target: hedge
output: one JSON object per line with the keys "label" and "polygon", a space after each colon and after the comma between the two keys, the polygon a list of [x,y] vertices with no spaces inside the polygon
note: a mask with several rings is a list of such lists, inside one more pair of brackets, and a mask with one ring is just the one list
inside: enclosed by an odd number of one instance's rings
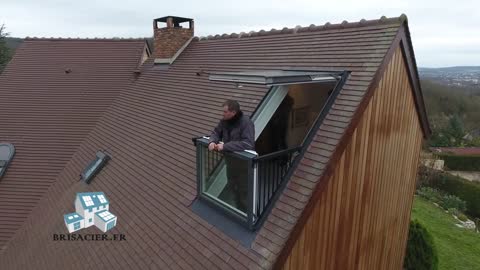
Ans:
{"label": "hedge", "polygon": [[466,202],[455,196],[431,187],[425,187],[425,186],[416,190],[416,194],[432,202],[439,204],[443,209],[447,210],[454,209],[461,212],[466,212]]}
{"label": "hedge", "polygon": [[469,216],[480,218],[480,183],[469,181],[456,176],[451,175],[447,173],[431,169],[424,166],[421,166],[419,170],[417,184],[419,186],[426,186],[436,188],[448,193],[456,196],[466,202],[466,214],[471,215]]}
{"label": "hedge", "polygon": [[480,217],[480,184],[459,178],[460,177],[443,177],[436,181],[432,184],[440,189],[445,191],[458,197],[466,202],[467,206],[466,214],[476,217]]}
{"label": "hedge", "polygon": [[478,155],[471,155],[467,156],[467,155],[462,156],[446,154],[442,154],[437,156],[439,157],[437,158],[444,160],[444,164],[449,170],[462,171],[480,171],[480,156]]}
{"label": "hedge", "polygon": [[432,237],[425,227],[424,227],[416,220],[410,222],[410,225],[408,238],[406,254],[404,261],[404,268],[408,270],[434,270],[438,269],[438,255]]}

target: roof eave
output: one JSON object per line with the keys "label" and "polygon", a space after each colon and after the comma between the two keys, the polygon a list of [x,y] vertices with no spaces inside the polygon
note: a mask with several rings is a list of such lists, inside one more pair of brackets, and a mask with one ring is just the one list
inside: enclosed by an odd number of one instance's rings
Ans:
{"label": "roof eave", "polygon": [[419,76],[415,55],[413,50],[413,46],[408,25],[408,21],[405,16],[402,26],[399,31],[402,35],[399,46],[401,46],[403,53],[405,61],[407,65],[409,77],[410,82],[414,91],[414,96],[416,109],[419,116],[420,123],[422,127],[424,138],[427,139],[431,136],[432,132],[430,126],[427,114],[420,81]]}

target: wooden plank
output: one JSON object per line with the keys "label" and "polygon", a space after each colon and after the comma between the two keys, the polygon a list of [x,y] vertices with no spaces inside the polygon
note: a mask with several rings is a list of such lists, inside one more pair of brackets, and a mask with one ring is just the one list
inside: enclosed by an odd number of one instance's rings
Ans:
{"label": "wooden plank", "polygon": [[[418,157],[422,139],[422,130],[417,113],[412,88],[408,81],[408,75],[402,55],[402,51],[399,47],[395,52],[382,77],[359,123],[331,175],[302,231],[301,236],[294,245],[285,265],[284,269],[402,269],[409,223],[410,214],[415,186]],[[325,129],[332,130],[332,122],[336,119],[330,119]],[[322,130],[323,136],[332,136]],[[323,140],[317,140],[321,146]]]}

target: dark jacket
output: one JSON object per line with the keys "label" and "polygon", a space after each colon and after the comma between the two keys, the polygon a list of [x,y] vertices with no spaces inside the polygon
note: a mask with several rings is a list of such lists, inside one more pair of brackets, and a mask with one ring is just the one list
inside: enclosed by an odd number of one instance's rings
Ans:
{"label": "dark jacket", "polygon": [[221,120],[210,135],[209,143],[212,142],[218,143],[220,141],[224,141],[224,151],[232,151],[254,150],[255,144],[255,130],[254,125],[250,118],[244,115],[242,111],[239,111],[232,119],[228,120]]}

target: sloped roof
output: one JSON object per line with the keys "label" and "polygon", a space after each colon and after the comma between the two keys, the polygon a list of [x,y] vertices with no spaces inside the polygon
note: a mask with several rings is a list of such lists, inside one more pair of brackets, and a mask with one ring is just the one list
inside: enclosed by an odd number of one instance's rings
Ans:
{"label": "sloped roof", "polygon": [[[79,148],[60,175],[39,207],[0,257],[7,267],[42,266],[46,268],[82,268],[88,266],[115,268],[125,268],[244,269],[260,269],[272,267],[289,239],[326,167],[346,137],[371,89],[379,79],[378,72],[395,43],[409,39],[405,35],[406,22],[404,17],[317,27],[310,27],[237,35],[227,35],[194,40],[169,69],[159,69],[149,63],[143,65],[141,77],[129,88],[123,91],[119,97]],[[208,134],[220,117],[219,105],[225,98],[234,98],[240,101],[246,114],[250,115],[268,89],[264,87],[244,85],[241,89],[230,83],[211,82],[202,72],[272,69],[287,70],[292,68],[352,71],[348,79],[293,175],[250,248],[245,247],[193,213],[190,207],[196,196],[196,171],[195,149],[190,142],[192,137]],[[69,210],[68,204],[78,191],[102,190],[109,196],[112,210],[118,216],[118,224],[111,232],[125,234],[128,241],[103,243],[95,242],[52,242],[51,233],[65,233],[65,228],[60,217]],[[112,159],[89,185],[72,181],[89,162],[96,150],[108,148]],[[43,216],[46,224],[40,227],[34,221]],[[411,72],[413,84],[416,78],[416,69]],[[417,99],[419,108],[423,108],[423,101]],[[49,259],[54,253],[56,260]]]}
{"label": "sloped roof", "polygon": [[[122,88],[126,87],[134,77],[133,71],[137,68],[146,42],[141,40],[26,39],[16,51],[14,58],[0,76],[0,142],[11,142],[16,148],[16,153],[6,173],[0,180],[0,251],[26,218],[77,149],[81,142],[94,126],[100,115],[105,111]],[[79,179],[76,177],[69,180],[74,182]]]}

